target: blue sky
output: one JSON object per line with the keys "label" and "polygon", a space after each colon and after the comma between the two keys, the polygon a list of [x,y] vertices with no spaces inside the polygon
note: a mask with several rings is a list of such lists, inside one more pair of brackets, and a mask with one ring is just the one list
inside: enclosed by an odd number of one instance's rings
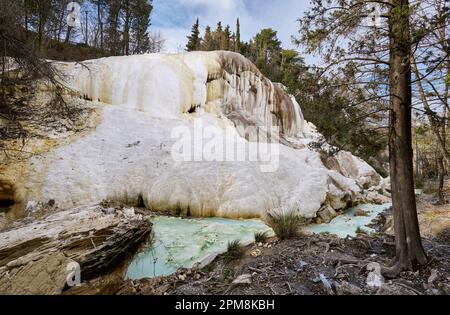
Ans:
{"label": "blue sky", "polygon": [[190,32],[191,28],[197,17],[199,18],[202,29],[207,25],[215,26],[218,21],[222,21],[224,25],[229,24],[235,31],[236,18],[239,17],[241,24],[241,38],[246,41],[255,35],[260,29],[270,27],[278,31],[278,37],[283,43],[283,47],[288,48],[295,48],[291,42],[291,36],[296,34],[298,27],[296,20],[302,15],[309,5],[309,1],[303,0],[153,0],[154,10],[152,14],[152,27],[153,31],[160,31],[163,36],[166,40],[166,51],[171,52],[175,52],[185,49],[186,37]]}

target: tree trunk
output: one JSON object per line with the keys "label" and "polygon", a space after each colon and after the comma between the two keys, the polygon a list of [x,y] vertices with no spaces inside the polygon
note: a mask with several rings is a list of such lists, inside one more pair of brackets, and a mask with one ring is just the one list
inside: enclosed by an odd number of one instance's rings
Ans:
{"label": "tree trunk", "polygon": [[97,14],[98,16],[98,25],[100,36],[100,48],[103,49],[104,37],[103,24],[102,20],[101,5],[101,0],[98,0]]}
{"label": "tree trunk", "polygon": [[61,8],[61,13],[59,17],[58,25],[57,36],[57,40],[59,41],[61,40],[61,36],[63,29],[63,24],[65,13],[65,3],[62,3]]}
{"label": "tree trunk", "polygon": [[71,32],[73,27],[69,26],[68,27],[66,35],[65,42],[65,43],[69,43]]}
{"label": "tree trunk", "polygon": [[130,53],[130,5],[129,0],[125,0],[125,16],[124,35],[124,53],[125,55],[129,55]]}
{"label": "tree trunk", "polygon": [[[41,13],[39,16],[38,29],[38,45],[40,51],[42,48],[43,37],[44,27],[43,17]],[[40,11],[40,8],[39,9]]]}
{"label": "tree trunk", "polygon": [[419,153],[418,138],[417,140],[418,135],[416,135],[415,144],[415,154],[416,160],[415,158],[416,168],[416,172],[415,176],[418,178],[420,178],[421,174],[420,176]]}
{"label": "tree trunk", "polygon": [[28,38],[29,28],[29,24],[28,11],[25,3],[25,10],[24,8],[25,12],[25,36],[26,40]]}
{"label": "tree trunk", "polygon": [[411,119],[412,96],[411,81],[411,46],[409,19],[409,0],[390,0],[389,15],[390,59],[390,103],[391,107],[390,116],[390,132],[389,136],[390,168],[396,247],[396,256],[392,267],[382,270],[387,277],[394,277],[404,270],[414,270],[428,261],[422,246],[418,221],[414,188]]}
{"label": "tree trunk", "polygon": [[438,184],[439,184],[438,188],[438,192],[439,204],[445,204],[446,202],[443,190],[444,190],[444,175],[445,177],[444,161],[443,157],[441,153],[439,153],[438,162]]}
{"label": "tree trunk", "polygon": [[[439,175],[439,185],[438,192],[439,204],[444,204],[446,203],[446,199],[444,194],[445,176],[445,165],[444,156],[441,151],[440,153],[439,151],[438,165]],[[441,137],[443,140],[442,149],[447,152],[446,145],[446,120],[447,110],[445,107],[443,116],[441,120]]]}

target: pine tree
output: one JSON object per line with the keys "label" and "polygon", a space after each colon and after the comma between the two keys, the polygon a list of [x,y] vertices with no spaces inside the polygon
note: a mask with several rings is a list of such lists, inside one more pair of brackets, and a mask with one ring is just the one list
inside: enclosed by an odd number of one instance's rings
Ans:
{"label": "pine tree", "polygon": [[130,39],[131,19],[132,19],[131,14],[131,9],[130,0],[123,0],[123,4],[124,14],[125,15],[124,20],[123,42],[123,45],[122,54],[127,55],[131,54],[130,53]]}
{"label": "pine tree", "polygon": [[[369,109],[366,115],[375,114],[370,107],[373,100],[389,104],[389,157],[396,251],[396,256],[390,268],[383,268],[384,276],[395,277],[401,272],[414,270],[428,262],[421,241],[414,188],[411,129],[411,111],[412,107],[411,72],[412,47],[420,47],[418,39],[411,36],[411,15],[414,11],[408,0],[396,0],[380,1],[385,12],[379,16],[384,19],[376,26],[363,21],[373,10],[373,1],[354,0],[350,1],[331,0],[329,1],[315,1],[310,10],[300,22],[300,38],[298,42],[306,45],[307,53],[319,52],[323,54],[326,70],[336,76],[340,74],[345,75],[345,84],[349,87],[355,86],[366,87],[373,95],[364,94],[358,102],[358,106],[366,105]],[[378,82],[389,82],[388,91],[384,85]],[[348,36],[352,36],[352,40],[348,42]]]}
{"label": "pine tree", "polygon": [[220,50],[223,36],[223,30],[222,23],[220,22],[218,22],[216,30],[213,34],[213,44],[214,42],[213,48],[214,46],[213,50]]}
{"label": "pine tree", "polygon": [[231,38],[231,32],[230,27],[231,26],[227,25],[223,32],[221,37],[220,50],[230,50],[231,46],[230,44]]}
{"label": "pine tree", "polygon": [[120,32],[121,23],[120,22],[120,16],[122,8],[121,1],[119,0],[110,0],[108,10],[109,10],[107,26],[107,47],[111,54],[115,55],[119,55],[121,53]]}
{"label": "pine tree", "polygon": [[150,25],[150,19],[151,13],[153,9],[152,1],[144,0],[132,0],[133,6],[131,12],[132,17],[131,26],[131,38],[132,54],[138,54],[147,53],[151,50],[150,47],[150,41],[149,34],[148,30]]}
{"label": "pine tree", "polygon": [[186,46],[186,51],[195,51],[200,49],[201,41],[199,26],[199,19],[197,18],[196,22],[193,26],[192,28],[191,35],[186,37],[188,38],[188,42]]}
{"label": "pine tree", "polygon": [[215,49],[214,46],[214,40],[212,31],[210,26],[206,26],[205,31],[204,39],[202,44],[201,46],[201,50],[206,51],[211,51]]}
{"label": "pine tree", "polygon": [[228,49],[234,52],[236,51],[236,33],[233,32],[230,39],[230,49]]}
{"label": "pine tree", "polygon": [[235,52],[240,53],[241,53],[242,47],[241,42],[240,25],[240,21],[238,17],[236,27],[235,47],[234,48]]}

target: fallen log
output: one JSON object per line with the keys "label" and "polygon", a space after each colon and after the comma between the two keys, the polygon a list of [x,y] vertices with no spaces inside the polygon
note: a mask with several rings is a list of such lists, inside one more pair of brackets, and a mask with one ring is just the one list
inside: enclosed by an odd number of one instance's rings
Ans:
{"label": "fallen log", "polygon": [[142,244],[149,239],[151,232],[151,224],[147,218],[140,214],[136,214],[133,208],[123,209],[105,208],[101,206],[89,206],[55,213],[41,219],[32,221],[28,219],[17,223],[6,230],[0,232],[0,294],[60,294],[74,285],[104,276],[111,272],[122,262],[133,255]]}

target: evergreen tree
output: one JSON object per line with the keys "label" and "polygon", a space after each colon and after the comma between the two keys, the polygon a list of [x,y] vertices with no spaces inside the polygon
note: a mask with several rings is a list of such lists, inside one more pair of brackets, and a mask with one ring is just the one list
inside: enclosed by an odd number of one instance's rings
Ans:
{"label": "evergreen tree", "polygon": [[233,32],[230,38],[230,49],[228,49],[234,52],[236,52],[236,33]]}
{"label": "evergreen tree", "polygon": [[213,38],[214,48],[213,50],[219,50],[221,49],[221,45],[223,41],[223,36],[224,32],[223,31],[222,22],[218,22],[216,30],[213,34]]}
{"label": "evergreen tree", "polygon": [[201,50],[206,51],[210,51],[215,50],[215,46],[214,41],[213,34],[210,26],[206,26],[205,31],[204,39],[202,44],[201,46]]}
{"label": "evergreen tree", "polygon": [[227,25],[224,30],[221,37],[220,50],[229,50],[232,48],[230,44],[231,40],[231,32],[230,27],[231,26]]}
{"label": "evergreen tree", "polygon": [[281,51],[282,53],[281,41],[277,37],[277,32],[270,28],[261,30],[261,32],[256,35],[251,43],[251,57],[250,57],[262,72],[272,80],[277,82],[281,82],[282,78],[281,69]]}
{"label": "evergreen tree", "polygon": [[130,40],[131,22],[132,18],[131,13],[131,5],[130,0],[123,0],[124,21],[123,41],[122,54],[127,55],[131,54],[130,53]]}
{"label": "evergreen tree", "polygon": [[114,55],[121,55],[121,29],[120,16],[122,7],[121,0],[112,0],[109,2],[107,28],[107,37],[106,41],[109,52]]}
{"label": "evergreen tree", "polygon": [[242,47],[241,42],[240,25],[240,21],[238,17],[236,25],[236,33],[234,51],[238,53],[241,53],[241,49]]}
{"label": "evergreen tree", "polygon": [[186,51],[193,51],[200,50],[201,46],[201,40],[199,26],[199,20],[198,17],[195,24],[194,24],[192,28],[191,35],[186,37],[188,38],[188,42],[186,46]]}
{"label": "evergreen tree", "polygon": [[396,245],[396,257],[391,267],[382,270],[387,277],[394,277],[404,270],[414,270],[428,262],[422,245],[418,221],[414,188],[411,129],[411,110],[412,106],[411,71],[412,47],[419,47],[418,39],[411,36],[411,15],[414,11],[408,0],[398,0],[378,1],[384,11],[380,16],[380,23],[366,22],[368,16],[373,14],[373,1],[349,0],[351,1],[330,0],[328,1],[314,1],[311,8],[300,22],[300,37],[299,42],[305,45],[308,52],[321,52],[324,58],[326,70],[336,77],[340,75],[344,78],[343,82],[349,90],[365,88],[364,93],[357,97],[356,106],[366,106],[365,117],[381,110],[372,111],[371,104],[375,99],[389,106],[389,158]]}
{"label": "evergreen tree", "polygon": [[131,13],[132,17],[131,28],[131,38],[132,54],[139,54],[146,53],[150,51],[150,41],[148,29],[149,29],[151,19],[150,19],[153,8],[152,1],[144,0],[132,0],[132,6]]}

